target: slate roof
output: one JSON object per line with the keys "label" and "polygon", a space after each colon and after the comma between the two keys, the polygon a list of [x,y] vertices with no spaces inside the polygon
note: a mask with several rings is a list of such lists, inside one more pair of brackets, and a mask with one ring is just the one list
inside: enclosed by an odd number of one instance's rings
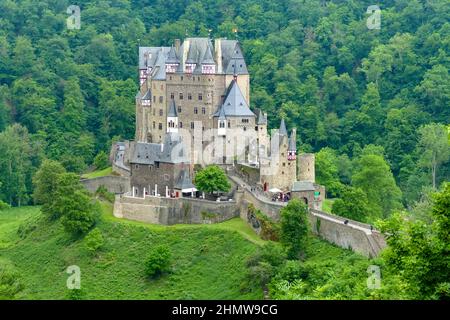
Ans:
{"label": "slate roof", "polygon": [[[250,109],[236,81],[232,80],[228,89],[225,100],[221,108],[223,108],[226,117],[232,116],[247,117],[255,117],[255,115]],[[213,115],[217,117],[220,115],[220,109]]]}
{"label": "slate roof", "polygon": [[265,114],[264,113],[261,109],[258,109],[257,112],[258,115],[257,120],[257,124],[260,125],[267,125],[267,115]]}
{"label": "slate roof", "polygon": [[189,159],[187,151],[179,133],[167,133],[163,144],[151,143],[145,143],[137,142],[134,147],[130,162],[134,164],[141,164],[152,165],[156,162],[162,162],[175,164],[178,163],[189,163]]}
{"label": "slate roof", "polygon": [[315,191],[315,189],[313,183],[308,181],[295,181],[293,184],[292,189],[291,191],[295,192],[308,191]]}
{"label": "slate roof", "polygon": [[289,140],[288,146],[288,150],[290,151],[294,151],[298,150],[296,148],[296,137],[294,133],[294,129],[291,133]]}
{"label": "slate roof", "polygon": [[287,137],[287,131],[284,119],[281,119],[280,127],[279,130],[279,134],[282,135],[286,135]]}
{"label": "slate roof", "polygon": [[174,99],[172,99],[169,106],[169,110],[167,116],[170,117],[177,117],[177,111]]}
{"label": "slate roof", "polygon": [[[180,63],[177,72],[183,72],[186,63],[195,63],[196,67],[192,73],[201,73],[201,64],[213,64],[217,63],[215,54],[216,49],[209,38],[202,38],[187,38],[180,47],[178,52],[174,46],[168,47],[139,47],[139,69],[145,69],[148,67],[152,67],[152,79],[163,80],[166,78],[165,67],[165,63]],[[222,73],[227,74],[249,74],[242,51],[238,41],[234,40],[221,39],[220,44],[221,53]],[[186,57],[183,56],[184,48],[189,43]]]}
{"label": "slate roof", "polygon": [[151,100],[151,92],[149,89],[142,98],[142,100]]}
{"label": "slate roof", "polygon": [[185,168],[181,172],[179,177],[174,186],[175,189],[181,189],[179,190],[195,188],[195,185],[193,184],[188,172]]}
{"label": "slate roof", "polygon": [[176,64],[180,62],[175,49],[173,45],[172,47],[171,47],[166,60],[165,63],[172,64]]}

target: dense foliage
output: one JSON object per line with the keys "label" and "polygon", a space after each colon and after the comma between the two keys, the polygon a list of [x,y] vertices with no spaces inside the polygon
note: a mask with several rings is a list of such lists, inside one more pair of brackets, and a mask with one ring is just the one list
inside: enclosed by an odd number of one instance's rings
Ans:
{"label": "dense foliage", "polygon": [[210,165],[198,171],[195,176],[195,184],[198,190],[206,193],[211,194],[215,192],[227,192],[231,189],[231,185],[223,169],[218,166],[214,165]]}
{"label": "dense foliage", "polygon": [[[66,25],[68,1],[5,0],[0,3],[0,131],[17,121],[28,130],[9,129],[3,133],[2,153],[7,155],[0,160],[1,200],[16,205],[28,202],[32,191],[31,175],[43,157],[59,160],[69,171],[80,172],[93,163],[95,155],[102,151],[107,152],[111,141],[118,138],[134,138],[134,95],[137,89],[137,45],[171,45],[174,38],[189,36],[207,36],[210,29],[212,37],[238,37],[243,45],[251,76],[252,105],[269,112],[270,127],[277,127],[281,117],[285,115],[288,126],[297,126],[300,151],[317,151],[327,146],[335,155],[331,177],[340,177],[333,181],[325,180],[332,194],[339,196],[339,183],[349,184],[353,163],[368,143],[384,147],[384,158],[401,190],[403,204],[412,205],[419,197],[423,186],[432,185],[438,186],[450,176],[448,153],[444,152],[433,161],[429,135],[418,128],[434,122],[447,125],[450,118],[449,40],[450,36],[448,1],[388,0],[381,5],[381,30],[368,29],[366,8],[373,3],[369,1],[269,0],[185,0],[182,4],[178,1],[116,0],[85,0],[76,2],[81,6],[81,29],[69,30]],[[22,152],[21,163],[8,172],[6,164],[13,159],[17,162],[16,152]],[[432,130],[441,137],[444,131]],[[15,147],[11,147],[8,141],[14,141]]]}
{"label": "dense foliage", "polygon": [[308,208],[304,203],[297,199],[292,199],[287,205],[280,210],[280,223],[281,235],[280,239],[287,249],[288,257],[294,259],[298,258],[301,250],[305,248],[305,239],[307,238],[309,222],[307,217],[308,213]]}

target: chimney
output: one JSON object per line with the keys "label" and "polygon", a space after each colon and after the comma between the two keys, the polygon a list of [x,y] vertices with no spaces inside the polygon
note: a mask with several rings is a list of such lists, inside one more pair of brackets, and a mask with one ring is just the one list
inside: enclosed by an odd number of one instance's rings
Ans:
{"label": "chimney", "polygon": [[221,39],[219,38],[214,40],[215,44],[214,42],[215,52],[215,60],[217,64],[217,73],[221,73],[223,72],[222,67],[222,60],[221,43]]}
{"label": "chimney", "polygon": [[175,39],[174,41],[175,47],[177,54],[179,53],[180,46],[181,44],[180,39]]}

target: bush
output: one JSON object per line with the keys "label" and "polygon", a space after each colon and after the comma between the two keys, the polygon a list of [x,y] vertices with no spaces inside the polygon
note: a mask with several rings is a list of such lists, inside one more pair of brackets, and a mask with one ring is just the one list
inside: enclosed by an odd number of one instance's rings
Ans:
{"label": "bush", "polygon": [[103,151],[101,151],[95,156],[94,161],[94,165],[98,171],[106,168],[109,166],[109,156]]}
{"label": "bush", "polygon": [[274,242],[270,241],[265,244],[261,248],[257,253],[249,258],[247,262],[248,271],[247,278],[247,286],[251,287],[250,283],[256,282],[259,286],[265,287],[271,280],[276,274],[279,267],[283,265],[286,258],[286,252],[282,246]]}
{"label": "bush", "polygon": [[0,211],[3,210],[5,210],[11,208],[11,206],[10,205],[6,203],[1,200],[0,201]]}
{"label": "bush", "polygon": [[248,215],[254,215],[259,223],[261,227],[261,231],[259,235],[263,240],[278,241],[280,237],[280,225],[276,223],[271,219],[259,210],[256,209],[253,204],[250,204],[248,208]]}
{"label": "bush", "polygon": [[145,272],[147,276],[152,277],[157,277],[164,273],[170,271],[171,257],[171,253],[169,247],[165,245],[161,245],[152,249],[148,257],[145,262]]}
{"label": "bush", "polygon": [[104,185],[100,185],[96,191],[96,195],[100,197],[109,202],[114,203],[115,199],[115,194],[108,191]]}
{"label": "bush", "polygon": [[13,267],[9,265],[4,262],[0,261],[0,300],[10,300],[14,299],[15,295],[21,291],[23,287],[19,280],[19,274],[15,271]]}
{"label": "bush", "polygon": [[104,245],[104,239],[101,232],[98,228],[94,228],[85,238],[84,240],[86,248],[92,253],[96,251]]}

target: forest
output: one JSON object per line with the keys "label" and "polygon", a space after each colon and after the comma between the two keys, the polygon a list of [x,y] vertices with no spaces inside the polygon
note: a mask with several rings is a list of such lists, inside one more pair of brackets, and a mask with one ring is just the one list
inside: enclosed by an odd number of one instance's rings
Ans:
{"label": "forest", "polygon": [[[298,151],[316,153],[317,182],[326,186],[328,198],[334,198],[331,212],[375,225],[391,235],[388,249],[379,263],[386,265],[392,281],[375,298],[449,298],[448,266],[450,174],[450,2],[446,0],[389,0],[381,2],[381,24],[379,29],[369,28],[367,8],[375,3],[363,0],[78,0],[1,0],[0,5],[0,207],[32,205],[42,190],[34,190],[37,181],[62,171],[68,185],[79,180],[79,174],[100,166],[114,141],[134,138],[135,93],[138,89],[137,46],[171,46],[174,40],[192,36],[238,38],[243,48],[251,78],[251,108],[261,108],[269,114],[269,128],[277,128],[282,117],[288,126],[297,128]],[[343,279],[322,281],[326,274],[316,274],[316,264],[306,271],[290,262],[280,267],[286,258],[268,244],[251,266],[252,278],[260,277],[265,286],[272,286],[272,297],[284,299],[315,298],[368,298],[364,288],[365,262],[359,262],[359,294],[349,290],[356,284]],[[70,29],[67,24],[69,5],[80,6],[80,29]],[[345,273],[351,279],[356,265],[351,256]],[[90,198],[81,190],[75,189],[73,201],[78,197]],[[42,163],[47,163],[48,175],[38,174]],[[311,274],[306,284],[300,280],[305,272]],[[324,257],[322,264],[331,270],[330,260]],[[332,260],[338,265],[339,257]]]}
{"label": "forest", "polygon": [[[251,107],[261,108],[270,114],[270,127],[276,128],[281,117],[285,117],[289,127],[298,127],[298,147],[301,152],[316,152],[318,181],[327,187],[329,197],[358,198],[369,208],[373,217],[384,217],[394,209],[413,206],[431,189],[435,189],[450,176],[447,126],[450,120],[449,49],[450,43],[449,2],[444,0],[430,1],[408,0],[386,1],[381,5],[381,29],[369,29],[366,24],[369,1],[267,0],[214,1],[168,0],[147,0],[79,1],[81,28],[72,30],[67,28],[69,1],[4,0],[0,4],[0,152],[0,199],[12,205],[30,204],[32,189],[31,178],[44,158],[59,160],[68,171],[81,173],[91,166],[97,153],[108,151],[112,141],[134,138],[134,96],[137,89],[137,49],[139,45],[171,45],[174,39],[188,36],[237,37],[242,44],[251,75]],[[347,204],[338,203],[337,212]],[[379,179],[370,181],[375,174]]]}

